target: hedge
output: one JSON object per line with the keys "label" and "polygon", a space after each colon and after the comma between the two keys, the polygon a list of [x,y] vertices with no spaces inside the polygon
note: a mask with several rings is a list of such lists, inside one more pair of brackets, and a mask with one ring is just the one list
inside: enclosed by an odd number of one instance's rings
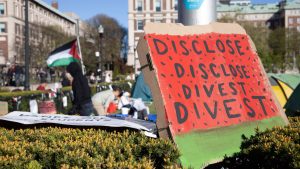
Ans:
{"label": "hedge", "polygon": [[230,157],[226,157],[222,162],[208,167],[206,168],[222,168],[237,169],[241,168],[250,169],[270,169],[268,168],[277,169],[300,169],[300,117],[289,117],[290,125],[285,127],[277,127],[263,131],[256,130],[256,134],[248,138],[243,135],[243,140],[241,146],[241,151],[237,153]]}
{"label": "hedge", "polygon": [[11,130],[0,127],[1,136],[0,134],[0,169],[7,169],[32,168],[36,169],[43,168],[47,169],[60,168],[141,168],[178,168],[177,163],[180,155],[178,150],[172,142],[167,140],[149,138],[139,133],[126,131],[120,132],[110,132],[102,130],[92,129],[81,129],[59,128],[47,127],[49,128]]}
{"label": "hedge", "polygon": [[[8,104],[9,112],[16,111],[16,110],[21,111],[30,111],[29,105],[29,101],[30,99],[34,99],[41,100],[43,94],[47,94],[49,92],[47,91],[17,91],[13,92],[0,92],[0,101],[4,101],[8,102]],[[71,90],[71,86],[62,88],[61,92],[57,93],[58,97],[54,99],[58,112],[63,114],[67,113],[70,109],[72,105],[71,102],[71,96],[70,92]],[[128,82],[133,83],[133,81],[118,81],[120,82],[106,83],[100,83],[96,85],[91,86],[91,93],[94,94],[99,91],[109,89],[109,85],[114,85],[118,86],[124,90],[129,91],[131,91],[131,89],[128,83]],[[63,109],[62,105],[62,101],[60,96],[61,96],[64,95],[68,97],[68,107]],[[20,98],[20,103],[18,106],[17,103],[13,102],[13,98]]]}

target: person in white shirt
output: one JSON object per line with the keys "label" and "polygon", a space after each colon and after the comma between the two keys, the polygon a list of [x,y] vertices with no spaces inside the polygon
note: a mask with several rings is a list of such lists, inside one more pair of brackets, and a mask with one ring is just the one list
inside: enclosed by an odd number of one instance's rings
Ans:
{"label": "person in white shirt", "polygon": [[111,75],[108,73],[106,73],[105,78],[105,82],[109,83],[112,82]]}
{"label": "person in white shirt", "polygon": [[130,99],[130,94],[128,92],[125,92],[121,93],[118,97],[118,109],[122,111],[120,112],[125,115],[127,115],[132,105],[131,106]]}
{"label": "person in white shirt", "polygon": [[93,95],[92,99],[93,105],[95,109],[99,116],[100,115],[107,115],[107,111],[110,103],[114,101],[120,94],[121,92],[120,88],[114,86],[113,89],[114,90],[108,90],[99,92],[94,95]]}
{"label": "person in white shirt", "polygon": [[140,98],[136,99],[130,98],[130,94],[127,92],[122,92],[118,97],[118,109],[122,111],[122,114],[128,114],[130,118],[131,117],[138,119],[146,120],[148,119],[149,109]]}

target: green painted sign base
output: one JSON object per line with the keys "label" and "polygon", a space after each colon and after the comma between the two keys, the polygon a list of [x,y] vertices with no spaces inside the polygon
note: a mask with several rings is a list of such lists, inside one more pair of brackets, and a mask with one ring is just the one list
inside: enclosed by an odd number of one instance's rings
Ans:
{"label": "green painted sign base", "polygon": [[244,134],[246,136],[254,135],[257,127],[261,130],[265,130],[271,126],[281,126],[286,125],[281,116],[277,116],[269,119],[261,120],[263,121],[248,122],[238,125],[198,132],[192,132],[188,134],[176,136],[175,141],[181,153],[181,162],[184,167],[202,168],[208,165],[222,160],[225,155],[230,156],[234,153],[240,151],[240,145],[242,140],[241,136]]}

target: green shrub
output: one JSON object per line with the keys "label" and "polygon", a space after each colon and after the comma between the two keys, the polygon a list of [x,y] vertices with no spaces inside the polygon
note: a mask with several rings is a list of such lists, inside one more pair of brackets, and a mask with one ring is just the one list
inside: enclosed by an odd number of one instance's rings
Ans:
{"label": "green shrub", "polygon": [[300,117],[295,117],[290,119],[289,117],[290,125],[285,127],[276,127],[265,131],[261,131],[257,130],[255,135],[248,138],[243,136],[243,141],[241,145],[241,151],[235,154],[231,157],[227,157],[220,163],[216,165],[216,168],[224,167],[225,168],[233,168],[266,169],[270,168],[279,169],[291,169],[300,168]]}
{"label": "green shrub", "polygon": [[5,92],[10,92],[10,90],[9,89],[4,87],[0,87],[0,93]]}
{"label": "green shrub", "polygon": [[174,144],[170,141],[159,139],[155,139],[149,138],[139,133],[126,131],[122,132],[107,132],[102,130],[90,129],[85,130],[64,128],[50,128],[31,129],[11,130],[0,128],[0,159],[0,168],[6,169],[15,168],[66,168],[115,168],[169,168],[176,167],[176,163],[179,158],[179,153]]}

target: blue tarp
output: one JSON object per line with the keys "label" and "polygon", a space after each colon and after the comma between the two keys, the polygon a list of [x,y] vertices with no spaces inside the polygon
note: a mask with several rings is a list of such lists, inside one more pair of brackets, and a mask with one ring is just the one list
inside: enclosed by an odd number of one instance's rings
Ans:
{"label": "blue tarp", "polygon": [[132,97],[135,98],[140,98],[144,101],[148,102],[152,101],[152,96],[149,86],[145,83],[144,78],[142,73],[140,73],[136,79],[136,82],[132,90]]}

